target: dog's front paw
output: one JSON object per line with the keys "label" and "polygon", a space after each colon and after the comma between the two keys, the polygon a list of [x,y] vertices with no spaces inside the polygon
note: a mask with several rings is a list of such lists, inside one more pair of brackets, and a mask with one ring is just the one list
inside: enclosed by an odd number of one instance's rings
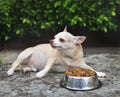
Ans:
{"label": "dog's front paw", "polygon": [[98,77],[102,78],[106,77],[106,74],[102,72],[96,72]]}
{"label": "dog's front paw", "polygon": [[10,70],[7,71],[7,75],[10,76],[12,76],[14,72],[11,68]]}
{"label": "dog's front paw", "polygon": [[42,78],[45,74],[45,73],[41,71],[37,73],[36,76],[38,78]]}

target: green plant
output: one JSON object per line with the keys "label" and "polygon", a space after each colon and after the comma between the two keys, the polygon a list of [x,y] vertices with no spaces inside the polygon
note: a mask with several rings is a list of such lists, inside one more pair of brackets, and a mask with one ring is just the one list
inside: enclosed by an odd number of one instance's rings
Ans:
{"label": "green plant", "polygon": [[118,14],[116,10],[117,8],[115,7],[120,5],[120,1],[118,0],[95,0],[97,1],[91,0],[0,0],[0,40],[7,40],[16,35],[19,35],[30,34],[38,36],[40,35],[40,31],[45,29],[47,28],[54,27],[51,29],[56,29],[59,27],[67,25],[74,26],[78,25],[81,27],[87,28],[91,31],[102,31],[106,32],[109,30],[114,30],[117,28],[117,24],[113,21],[115,21],[114,17]]}

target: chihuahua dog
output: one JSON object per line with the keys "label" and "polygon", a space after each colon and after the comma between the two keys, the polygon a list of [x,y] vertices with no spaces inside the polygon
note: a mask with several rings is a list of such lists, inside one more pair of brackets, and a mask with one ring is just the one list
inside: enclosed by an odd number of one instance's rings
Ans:
{"label": "chihuahua dog", "polygon": [[23,72],[30,71],[39,71],[36,75],[37,78],[41,78],[45,76],[55,64],[59,65],[66,65],[68,67],[78,67],[90,69],[95,71],[99,77],[105,77],[106,74],[101,72],[97,72],[92,68],[85,63],[83,56],[83,50],[81,44],[82,43],[85,41],[86,37],[84,36],[75,36],[67,32],[67,28],[65,27],[64,31],[61,32],[54,36],[54,39],[50,40],[50,44],[41,44],[34,47],[31,47],[26,49],[22,52],[20,54],[17,58],[13,63],[11,68],[8,70],[7,75],[9,76],[13,75],[14,72],[18,66],[22,66],[22,68]]}

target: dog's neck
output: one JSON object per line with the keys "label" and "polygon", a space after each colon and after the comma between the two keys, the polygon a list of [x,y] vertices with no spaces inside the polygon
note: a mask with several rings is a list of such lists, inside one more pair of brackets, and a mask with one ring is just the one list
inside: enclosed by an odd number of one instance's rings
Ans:
{"label": "dog's neck", "polygon": [[78,58],[83,58],[83,50],[81,44],[79,47],[78,45],[75,49],[71,50],[66,50],[68,51],[65,50],[61,52],[62,56],[65,57],[76,60],[80,59]]}
{"label": "dog's neck", "polygon": [[74,67],[79,67],[82,63],[83,65],[83,59],[84,61],[83,55],[83,51],[81,46],[79,47],[78,47],[74,49],[71,51],[72,50],[67,50],[65,53],[65,50],[62,54],[61,52],[62,56],[61,57],[63,62],[67,65],[65,66],[72,67],[74,63]]}

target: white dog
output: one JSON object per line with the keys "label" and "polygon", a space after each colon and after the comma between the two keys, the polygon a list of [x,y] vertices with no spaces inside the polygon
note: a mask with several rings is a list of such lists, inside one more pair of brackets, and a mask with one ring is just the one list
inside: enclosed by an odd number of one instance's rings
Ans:
{"label": "white dog", "polygon": [[[64,30],[65,31],[58,33],[54,38],[56,39],[50,40],[50,44],[41,44],[34,47],[31,47],[26,49],[22,52],[20,54],[13,64],[12,63],[12,67],[8,70],[7,74],[8,76],[13,75],[14,72],[17,67],[21,65],[23,68],[23,72],[30,71],[39,71],[36,75],[37,78],[41,78],[47,74],[49,70],[53,67],[54,64],[61,65],[66,65],[68,67],[76,67],[87,68],[93,70],[90,66],[86,65],[83,56],[83,50],[81,44],[82,43],[83,43],[86,38],[85,36],[74,36],[68,32],[67,31],[66,26]],[[103,77],[107,74],[105,74],[101,72],[96,72],[99,77]]]}

